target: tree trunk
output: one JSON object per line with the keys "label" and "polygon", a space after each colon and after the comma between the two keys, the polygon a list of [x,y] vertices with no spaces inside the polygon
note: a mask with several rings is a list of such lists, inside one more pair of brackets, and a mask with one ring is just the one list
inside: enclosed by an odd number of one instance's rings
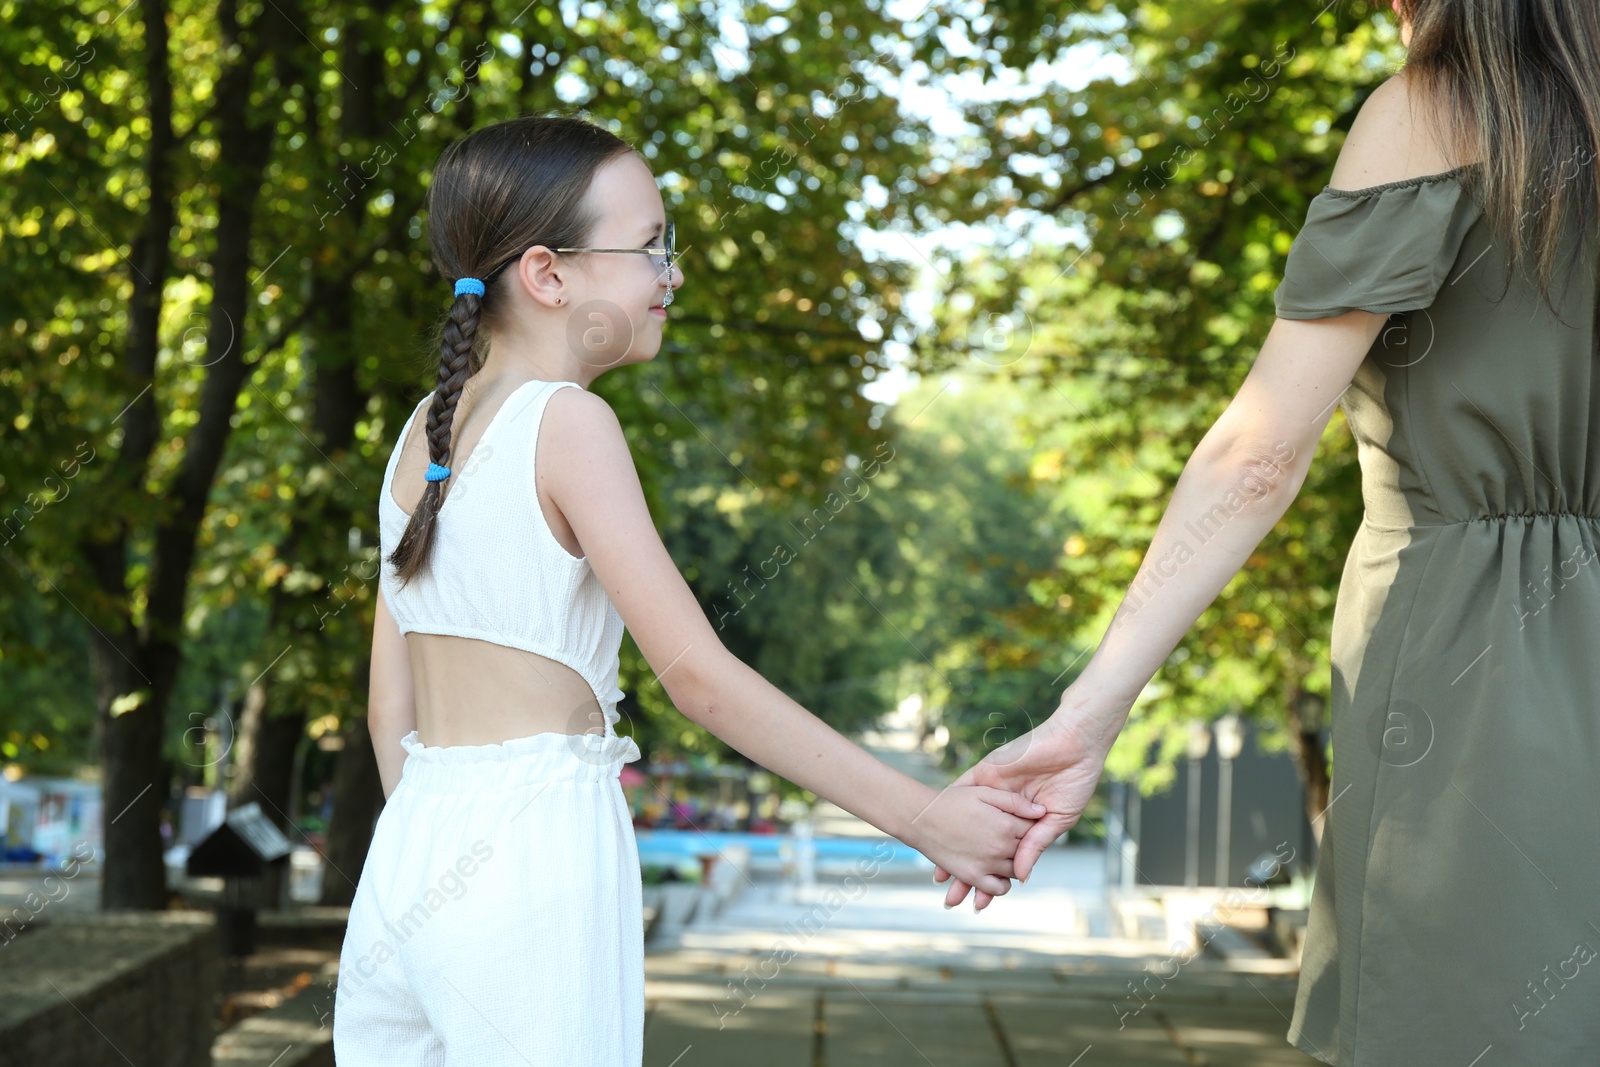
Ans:
{"label": "tree trunk", "polygon": [[[184,614],[198,535],[248,370],[244,360],[244,330],[252,301],[248,273],[255,212],[273,142],[273,115],[252,124],[255,62],[265,49],[284,54],[302,37],[282,8],[296,6],[288,0],[261,13],[240,56],[224,68],[216,86],[218,142],[216,243],[210,261],[211,294],[198,419],[187,433],[178,470],[158,500],[142,629],[126,652],[102,636],[92,659],[104,720],[104,785],[106,860],[101,907],[159,909],[167,903],[159,827],[159,807],[167,792],[161,755],[165,718],[182,659]],[[143,256],[164,269],[146,281],[145,302],[159,312],[171,228],[173,191],[166,169],[171,133],[165,4],[145,0],[147,72],[152,104],[157,141],[152,147],[152,206],[140,239]],[[124,528],[84,548],[102,589],[121,614],[121,632],[133,634],[126,552],[129,531]],[[160,421],[151,401],[129,405],[129,427],[113,482],[141,492]],[[153,383],[159,320],[131,321],[127,361],[130,378],[146,387]],[[219,15],[227,44],[241,43],[235,7],[226,4]]]}
{"label": "tree trunk", "polygon": [[137,649],[120,647],[95,628],[90,635],[89,652],[94,675],[103,772],[105,873],[102,884],[102,908],[157,910],[167,907],[167,895],[159,816],[168,794],[167,783],[160,773],[161,714],[152,697],[152,686],[125,653]]}
{"label": "tree trunk", "polygon": [[[357,375],[359,341],[355,337],[355,278],[360,262],[330,264],[321,255],[313,270],[305,327],[305,346],[313,377],[309,436],[321,457],[336,469],[357,443],[356,429],[369,399]],[[353,573],[345,541],[329,539],[327,531],[348,529],[354,522],[347,494],[304,495],[289,528],[277,547],[277,558],[294,562],[307,573],[329,576],[324,584],[294,593],[275,585],[270,601],[269,631],[275,646],[324,639],[329,620],[353,600],[348,587],[368,577]],[[363,715],[349,724],[335,769],[333,811],[325,848],[322,903],[347,905],[351,901],[382,800],[381,781]],[[382,110],[395,104],[386,90],[384,54],[364,33],[345,32],[341,54],[340,143],[359,143],[379,138],[383,134]],[[368,202],[383,188],[365,179],[351,188],[351,169],[336,155],[328,160],[328,174],[340,174],[350,200],[328,223],[330,230],[321,240],[325,247],[341,250],[355,246]],[[294,716],[292,731],[286,720],[267,716],[264,729],[285,731],[278,740],[284,814],[279,825],[288,826],[288,792],[296,748],[304,736],[304,711]],[[317,76],[318,62],[306,62],[284,81],[308,83]],[[383,0],[371,9],[375,22],[400,5],[393,0]],[[265,790],[264,772],[258,769],[256,787]],[[239,798],[245,800],[246,783],[239,783]],[[356,672],[365,690],[365,670]],[[313,110],[310,122],[320,121],[321,114]],[[267,756],[263,745],[257,760]],[[294,62],[310,58],[300,53]]]}
{"label": "tree trunk", "polygon": [[381,779],[365,715],[354,717],[345,733],[334,776],[334,803],[329,829],[320,904],[346,907],[351,903],[369,848],[375,823],[384,802]]}
{"label": "tree trunk", "polygon": [[303,711],[292,710],[276,715],[270,713],[269,686],[259,681],[247,694],[236,737],[232,778],[227,786],[230,808],[257,800],[274,823],[291,836],[291,799],[289,793],[296,754],[304,733],[305,719]]}
{"label": "tree trunk", "polygon": [[[290,793],[296,755],[305,730],[304,711],[291,711],[278,715],[270,714],[270,686],[258,681],[247,693],[237,729],[233,752],[232,775],[227,785],[229,810],[255,800],[267,816],[295,844],[302,836],[291,820],[292,801]],[[281,876],[287,876],[287,865],[272,866],[265,900],[280,901],[287,899]]]}
{"label": "tree trunk", "polygon": [[1307,816],[1310,821],[1315,840],[1320,848],[1330,789],[1330,776],[1323,735],[1322,716],[1320,711],[1313,717],[1302,717],[1302,700],[1314,700],[1319,710],[1326,700],[1319,695],[1307,693],[1303,688],[1296,686],[1287,706],[1288,731],[1296,759],[1296,766],[1303,788]]}
{"label": "tree trunk", "polygon": [[[159,766],[162,714],[148,669],[141,665],[140,642],[126,608],[126,528],[114,524],[109,532],[79,548],[98,586],[108,594],[116,614],[93,623],[88,653],[96,697],[96,739],[103,772],[105,874],[102,885],[102,907],[157,909],[165,907],[166,895],[158,811],[167,794],[165,783],[153,778]],[[119,491],[136,493],[161,425],[151,385],[159,346],[161,301],[170,265],[170,236],[174,215],[171,154],[174,141],[166,3],[162,0],[144,0],[142,7],[145,91],[150,125],[147,212],[132,249],[125,364],[129,386],[139,392],[124,413],[122,447],[107,478],[106,492],[114,497]]]}

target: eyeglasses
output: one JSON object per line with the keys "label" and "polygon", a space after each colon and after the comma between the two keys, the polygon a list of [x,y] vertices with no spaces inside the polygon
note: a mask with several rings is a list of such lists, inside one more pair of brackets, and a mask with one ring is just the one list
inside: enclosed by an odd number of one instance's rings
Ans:
{"label": "eyeglasses", "polygon": [[[550,249],[557,253],[581,252],[644,254],[651,256],[652,263],[667,276],[668,290],[663,299],[663,306],[670,305],[673,299],[672,288],[672,278],[676,267],[675,224],[669,219],[665,224],[661,247],[622,248],[567,247]],[[516,258],[507,261],[486,274],[483,279],[487,284]]]}
{"label": "eyeglasses", "polygon": [[635,248],[555,248],[551,250],[559,253],[580,252],[649,254],[653,264],[667,276],[668,289],[663,301],[663,307],[672,303],[672,277],[674,273],[677,253],[675,247],[675,224],[669,220],[665,223],[661,247]]}
{"label": "eyeglasses", "polygon": [[669,221],[665,225],[663,237],[664,247],[638,248],[613,248],[573,247],[555,248],[550,250],[557,252],[641,253],[649,254],[660,269],[665,270],[672,265],[675,255],[675,227],[673,222]]}

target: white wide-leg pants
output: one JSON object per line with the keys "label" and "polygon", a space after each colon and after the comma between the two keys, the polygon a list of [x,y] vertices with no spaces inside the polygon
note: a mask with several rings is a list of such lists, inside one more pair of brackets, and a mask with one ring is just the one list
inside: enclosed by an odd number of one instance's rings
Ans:
{"label": "white wide-leg pants", "polygon": [[381,812],[351,908],[340,960],[332,1028],[337,1067],[638,1067],[642,1060],[644,1005],[643,923],[639,861],[630,813],[618,779],[622,765],[641,756],[633,739],[613,733],[608,723],[605,735],[546,732],[489,745],[423,747],[414,730],[401,741],[408,753],[400,780]]}

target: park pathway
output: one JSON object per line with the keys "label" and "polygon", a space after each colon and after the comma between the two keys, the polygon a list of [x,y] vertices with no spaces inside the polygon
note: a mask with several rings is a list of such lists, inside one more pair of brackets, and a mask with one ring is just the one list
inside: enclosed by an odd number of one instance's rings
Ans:
{"label": "park pathway", "polygon": [[1071,872],[1073,849],[1048,852],[1039,876],[976,915],[969,908],[946,911],[933,883],[881,875],[852,894],[825,877],[804,893],[776,880],[759,879],[713,920],[689,924],[669,945],[653,949],[647,959],[646,1067],[856,1067],[870,1055],[876,1067],[1101,1067],[1141,1065],[1293,1067],[1316,1063],[1285,1042],[1295,980],[1274,960],[1252,967],[1202,956],[1184,962],[1154,943],[1070,933],[1075,918],[1046,921],[1053,904],[1071,916],[1071,893],[1046,884]]}
{"label": "park pathway", "polygon": [[[1283,961],[1228,962],[1203,955],[1185,961],[1162,942],[1111,936],[1099,850],[1070,846],[1048,849],[1026,886],[1018,885],[979,914],[967,905],[947,911],[929,868],[887,867],[845,883],[847,871],[820,869],[815,884],[802,887],[772,872],[751,872],[728,907],[653,940],[647,959],[645,1067],[1143,1067],[1303,1067],[1317,1063],[1285,1041],[1296,979]],[[916,745],[911,731],[892,719],[884,732],[862,739],[868,748],[906,773],[937,786],[949,778]],[[818,836],[882,836],[831,804],[820,803],[815,812]]]}

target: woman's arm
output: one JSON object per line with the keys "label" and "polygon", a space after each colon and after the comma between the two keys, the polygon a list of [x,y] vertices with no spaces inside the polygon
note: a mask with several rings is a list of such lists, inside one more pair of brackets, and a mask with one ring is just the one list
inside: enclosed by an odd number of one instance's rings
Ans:
{"label": "woman's arm", "polygon": [[413,683],[408,647],[388,609],[380,588],[377,596],[373,645],[370,668],[367,726],[377,760],[384,797],[389,798],[399,781],[406,754],[399,739],[416,726],[416,713]]}
{"label": "woman's arm", "polygon": [[1292,503],[1304,481],[1324,429],[1338,401],[1388,317],[1360,310],[1311,322],[1277,319],[1242,387],[1188,459],[1138,571],[1092,657],[1062,699],[1061,710],[1088,744],[1108,750],[1139,693]]}
{"label": "woman's arm", "polygon": [[[1389,316],[1358,310],[1336,317],[1308,320],[1276,319],[1241,389],[1191,457],[1126,600],[1117,612],[1100,647],[1070,691],[1101,711],[1073,713],[1080,720],[1088,720],[1101,744],[1109,747],[1132,701],[1297,495],[1338,397],[1342,396]],[[1440,172],[1459,162],[1432,137],[1433,123],[1418,120],[1431,104],[1417,96],[1405,71],[1386,80],[1364,102],[1339,153],[1329,183],[1336,188],[1353,189]],[[1267,492],[1225,524],[1222,535],[1199,545],[1189,532],[1220,506],[1227,511],[1226,495],[1269,461],[1286,445],[1293,450],[1289,477],[1273,479]],[[1194,550],[1194,558],[1165,580],[1162,564],[1187,548]],[[1136,635],[1124,625],[1137,617]]]}
{"label": "woman's arm", "polygon": [[580,390],[559,390],[548,402],[537,447],[536,478],[571,526],[585,554],[639,648],[678,709],[746,756],[931,856],[950,855],[1000,894],[1008,889],[1014,845],[1030,823],[990,805],[1021,805],[1014,795],[985,788],[981,795],[933,789],[875,759],[772,685],[725,648],[662,543],[651,519],[623,431],[610,407],[599,396]]}
{"label": "woman's arm", "polygon": [[[1015,856],[1016,875],[1025,879],[1045,847],[1076,822],[1093,791],[1108,754],[1135,701],[1177,645],[1282,516],[1304,482],[1317,445],[1337,403],[1388,317],[1359,310],[1321,320],[1276,320],[1243,385],[1187,461],[1135,577],[1088,664],[1061,696],[1058,709],[1040,726],[992,752],[957,779],[957,783],[987,784],[1046,801],[1050,811],[1027,832]],[[963,899],[970,885],[956,875],[945,899],[952,906]],[[981,887],[974,904],[981,910],[988,903]],[[937,882],[950,876],[942,867],[934,872]]]}
{"label": "woman's arm", "polygon": [[[1035,822],[1014,857],[1019,875],[1025,878],[1042,849],[1076,821],[1093,790],[1106,756],[1139,694],[1201,614],[1234,576],[1298,494],[1331,413],[1389,319],[1387,315],[1355,310],[1339,316],[1308,320],[1276,319],[1241,388],[1187,463],[1133,583],[1086,668],[1062,695],[1058,711],[1040,728],[997,749],[960,778],[1051,798],[1051,814]],[[1340,151],[1329,185],[1348,190],[1441,172],[1458,162],[1432,134],[1437,125],[1417,119],[1431,102],[1418,100],[1404,71],[1381,84],[1364,103]],[[959,903],[968,888],[957,879],[947,894],[947,903]],[[1215,533],[1202,538],[1194,533],[1215,518]],[[981,889],[975,901],[980,910],[986,904]]]}

